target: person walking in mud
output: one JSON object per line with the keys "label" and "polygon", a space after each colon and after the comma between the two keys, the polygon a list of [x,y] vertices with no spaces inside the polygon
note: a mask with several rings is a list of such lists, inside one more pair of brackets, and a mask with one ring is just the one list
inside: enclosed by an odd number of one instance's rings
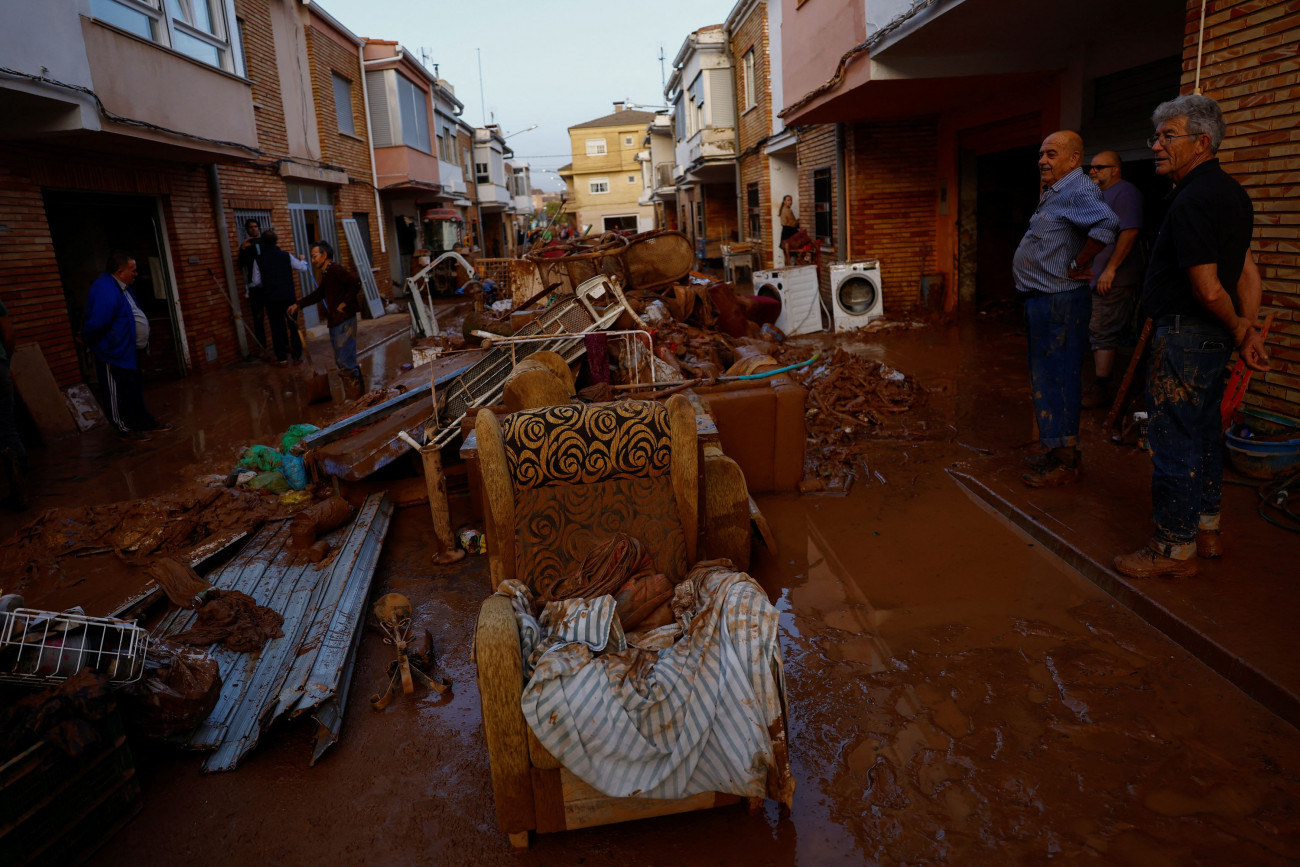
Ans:
{"label": "person walking in mud", "polygon": [[340,264],[333,261],[334,251],[327,242],[317,242],[311,249],[311,264],[321,276],[317,289],[287,309],[289,317],[296,317],[300,308],[323,301],[327,309],[327,324],[337,367],[345,381],[351,383],[351,390],[358,396],[364,391],[364,378],[357,360],[356,345],[361,288],[359,279]]}
{"label": "person walking in mud", "polygon": [[1082,172],[1083,141],[1077,132],[1062,130],[1049,135],[1040,146],[1038,166],[1043,193],[1012,261],[1016,287],[1024,301],[1032,398],[1042,446],[1048,450],[1021,479],[1031,487],[1051,487],[1078,481],[1081,473],[1081,457],[1078,445],[1082,382],[1082,360],[1086,350],[1091,306],[1090,268],[1097,253],[1115,240],[1118,221],[1103,200],[1102,193]]}
{"label": "person walking in mud", "polygon": [[1257,320],[1263,284],[1250,250],[1253,227],[1253,207],[1247,192],[1221,167],[1216,155],[1227,129],[1220,108],[1212,98],[1186,94],[1159,105],[1152,116],[1156,132],[1148,141],[1155,155],[1157,173],[1174,181],[1166,213],[1154,244],[1142,294],[1142,309],[1154,322],[1146,397],[1150,416],[1148,435],[1151,448],[1153,537],[1142,549],[1115,558],[1115,569],[1133,578],[1196,576],[1199,557],[1213,558],[1223,555],[1220,522],[1223,467],[1221,406],[1224,393],[1224,370],[1235,347],[1249,369],[1270,370]]}
{"label": "person walking in mud", "polygon": [[102,391],[101,402],[110,422],[119,435],[145,441],[151,439],[146,430],[171,430],[171,426],[160,422],[150,413],[145,404],[137,353],[147,348],[150,334],[148,319],[135,300],[131,287],[137,277],[137,262],[128,254],[117,250],[108,257],[104,273],[90,286],[81,338],[93,353],[99,385]]}
{"label": "person walking in mud", "polygon": [[1107,150],[1095,156],[1088,168],[1088,175],[1101,191],[1105,203],[1119,219],[1119,232],[1115,243],[1102,249],[1093,260],[1091,283],[1093,289],[1089,329],[1095,369],[1095,383],[1083,392],[1082,405],[1086,410],[1108,405],[1113,397],[1111,382],[1120,337],[1130,320],[1143,275],[1142,258],[1137,248],[1137,241],[1143,225],[1143,197],[1136,185],[1122,179],[1122,163],[1117,152]]}

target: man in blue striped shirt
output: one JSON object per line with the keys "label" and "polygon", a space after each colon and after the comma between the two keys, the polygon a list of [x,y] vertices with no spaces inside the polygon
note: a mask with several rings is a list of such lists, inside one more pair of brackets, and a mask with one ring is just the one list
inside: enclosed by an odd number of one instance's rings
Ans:
{"label": "man in blue striped shirt", "polygon": [[1047,137],[1040,148],[1038,164],[1043,193],[1013,260],[1013,273],[1017,288],[1024,300],[1032,397],[1042,446],[1048,451],[1023,481],[1031,487],[1051,487],[1077,481],[1081,471],[1078,437],[1081,403],[1083,359],[1088,348],[1088,325],[1091,311],[1090,266],[1097,253],[1115,240],[1119,220],[1104,202],[1101,192],[1082,171],[1083,142],[1077,132],[1062,130]]}

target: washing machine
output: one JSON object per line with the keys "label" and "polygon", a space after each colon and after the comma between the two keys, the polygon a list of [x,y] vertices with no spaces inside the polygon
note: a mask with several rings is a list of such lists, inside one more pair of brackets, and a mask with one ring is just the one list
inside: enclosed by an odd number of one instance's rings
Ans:
{"label": "washing machine", "polygon": [[883,299],[880,264],[878,260],[864,260],[855,262],[834,264],[830,268],[833,330],[838,331],[851,330],[865,326],[872,320],[883,316]]}
{"label": "washing machine", "polygon": [[820,302],[817,270],[815,266],[800,266],[788,268],[753,272],[754,295],[777,299],[781,305],[781,311],[774,325],[788,336],[810,333],[823,330]]}

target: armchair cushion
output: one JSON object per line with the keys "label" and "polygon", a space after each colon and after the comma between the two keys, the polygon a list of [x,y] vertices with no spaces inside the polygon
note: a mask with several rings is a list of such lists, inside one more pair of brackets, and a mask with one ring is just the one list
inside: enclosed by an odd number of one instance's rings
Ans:
{"label": "armchair cushion", "polygon": [[628,401],[614,404],[553,406],[511,414],[504,419],[502,427],[507,465],[516,492],[544,486],[587,485],[612,479],[657,478],[668,476],[671,458],[671,431],[668,413],[660,404],[640,401]]}

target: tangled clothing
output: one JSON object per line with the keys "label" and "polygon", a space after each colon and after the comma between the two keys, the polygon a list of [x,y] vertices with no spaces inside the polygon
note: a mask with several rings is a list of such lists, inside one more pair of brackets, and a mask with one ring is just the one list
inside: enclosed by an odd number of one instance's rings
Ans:
{"label": "tangled clothing", "polygon": [[212,589],[207,593],[206,600],[200,609],[195,625],[188,631],[167,637],[174,642],[196,646],[205,646],[217,643],[234,652],[253,652],[261,649],[269,639],[282,637],[283,616],[269,608],[259,605],[248,595],[238,591]]}

